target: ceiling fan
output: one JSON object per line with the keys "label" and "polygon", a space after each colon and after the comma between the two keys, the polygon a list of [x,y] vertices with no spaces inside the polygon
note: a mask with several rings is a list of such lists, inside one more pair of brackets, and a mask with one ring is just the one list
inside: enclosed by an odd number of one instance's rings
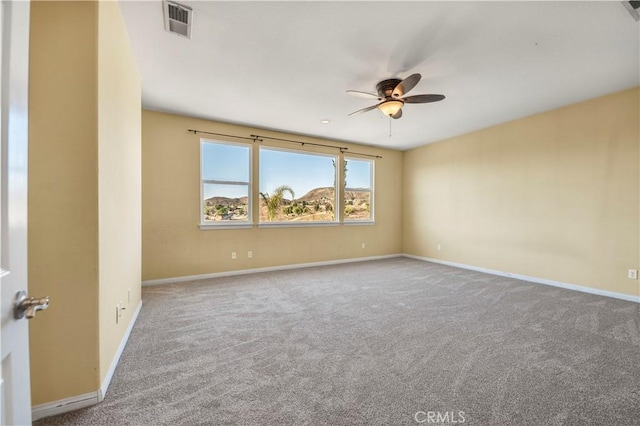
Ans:
{"label": "ceiling fan", "polygon": [[402,117],[402,108],[405,103],[428,103],[440,101],[446,98],[444,95],[436,94],[425,94],[403,97],[417,85],[421,78],[421,74],[417,73],[411,75],[403,80],[397,79],[389,79],[381,81],[376,85],[377,95],[365,92],[351,90],[347,90],[347,93],[364,98],[377,99],[381,103],[358,110],[348,115],[350,116],[369,111],[378,108],[382,113],[395,119]]}

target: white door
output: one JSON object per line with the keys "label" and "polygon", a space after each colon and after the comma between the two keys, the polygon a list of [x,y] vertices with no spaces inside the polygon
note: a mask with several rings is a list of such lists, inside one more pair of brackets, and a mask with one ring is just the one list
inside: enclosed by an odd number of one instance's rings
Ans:
{"label": "white door", "polygon": [[1,84],[0,121],[1,146],[0,157],[0,219],[1,355],[0,386],[1,392],[1,407],[0,420],[3,425],[31,425],[31,413],[28,334],[28,323],[26,319],[15,320],[13,304],[16,293],[27,288],[27,191],[28,95],[29,1],[0,1],[0,52],[1,56],[0,79]]}

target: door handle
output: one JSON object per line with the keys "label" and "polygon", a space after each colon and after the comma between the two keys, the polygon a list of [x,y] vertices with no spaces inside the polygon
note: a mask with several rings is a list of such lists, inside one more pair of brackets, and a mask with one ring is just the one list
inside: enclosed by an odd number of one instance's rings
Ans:
{"label": "door handle", "polygon": [[14,304],[14,319],[21,319],[26,316],[27,319],[31,319],[35,317],[37,311],[47,309],[49,306],[50,301],[49,297],[38,298],[28,297],[26,291],[22,290],[16,293]]}

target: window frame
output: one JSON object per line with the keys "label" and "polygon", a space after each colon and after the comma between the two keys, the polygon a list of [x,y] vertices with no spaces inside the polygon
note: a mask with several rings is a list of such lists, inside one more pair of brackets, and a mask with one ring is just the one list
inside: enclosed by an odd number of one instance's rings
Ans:
{"label": "window frame", "polygon": [[[251,228],[253,225],[253,150],[253,144],[247,143],[223,141],[211,139],[201,138],[200,141],[200,192],[199,229],[246,228]],[[203,172],[203,148],[206,144],[227,145],[248,148],[248,182],[204,179]],[[204,189],[206,184],[230,185],[247,186],[247,221],[214,221],[208,222],[204,220],[204,209],[205,205],[204,194]]]}
{"label": "window frame", "polygon": [[258,212],[256,225],[260,228],[291,227],[328,226],[339,226],[341,222],[341,216],[339,216],[339,189],[341,185],[341,177],[339,171],[339,164],[343,163],[340,155],[321,152],[310,151],[288,148],[262,145],[258,147],[258,177],[257,175],[258,196],[257,203],[260,210],[260,184],[262,169],[262,150],[266,150],[286,152],[297,154],[325,157],[333,159],[336,165],[334,169],[334,180],[335,184],[334,189],[334,219],[331,221],[294,221],[264,222],[260,221],[260,212]]}
{"label": "window frame", "polygon": [[[345,155],[344,155],[342,160],[348,163],[348,161],[354,161],[369,162],[371,166],[370,169],[370,188],[366,190],[369,194],[370,198],[370,203],[369,210],[370,214],[369,219],[351,219],[347,217],[346,213],[342,211],[343,218],[342,222],[346,225],[371,225],[375,224],[375,159],[363,158]],[[362,188],[350,188],[346,186],[348,182],[347,176],[348,174],[348,168],[344,178],[345,183],[343,189],[343,195],[342,193],[344,209],[346,209],[346,195],[348,191],[362,190]],[[343,169],[344,171],[344,164]]]}

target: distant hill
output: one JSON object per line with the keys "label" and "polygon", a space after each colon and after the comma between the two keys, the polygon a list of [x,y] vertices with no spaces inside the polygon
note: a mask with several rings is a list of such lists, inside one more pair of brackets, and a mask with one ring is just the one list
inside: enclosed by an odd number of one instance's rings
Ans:
{"label": "distant hill", "polygon": [[221,205],[226,207],[230,205],[235,205],[242,204],[246,205],[248,203],[248,199],[245,195],[245,197],[236,198],[218,197],[212,197],[204,200],[206,206],[212,206]]}
{"label": "distant hill", "polygon": [[315,188],[306,193],[305,195],[296,199],[296,201],[306,201],[308,202],[325,199],[328,201],[333,201],[335,197],[334,187],[321,187],[319,188]]}
{"label": "distant hill", "polygon": [[[305,195],[294,200],[300,202],[305,201],[309,203],[318,201],[319,202],[325,201],[334,203],[335,197],[335,192],[333,187],[319,187],[308,191]],[[247,197],[231,198],[217,196],[205,199],[205,205],[210,206],[214,206],[221,205],[227,207],[231,205],[245,205],[249,203]],[[353,199],[351,198],[366,200],[368,201],[369,197],[369,191],[358,191],[358,189],[346,191],[346,199]],[[283,199],[283,205],[289,205],[292,201],[287,199]]]}

